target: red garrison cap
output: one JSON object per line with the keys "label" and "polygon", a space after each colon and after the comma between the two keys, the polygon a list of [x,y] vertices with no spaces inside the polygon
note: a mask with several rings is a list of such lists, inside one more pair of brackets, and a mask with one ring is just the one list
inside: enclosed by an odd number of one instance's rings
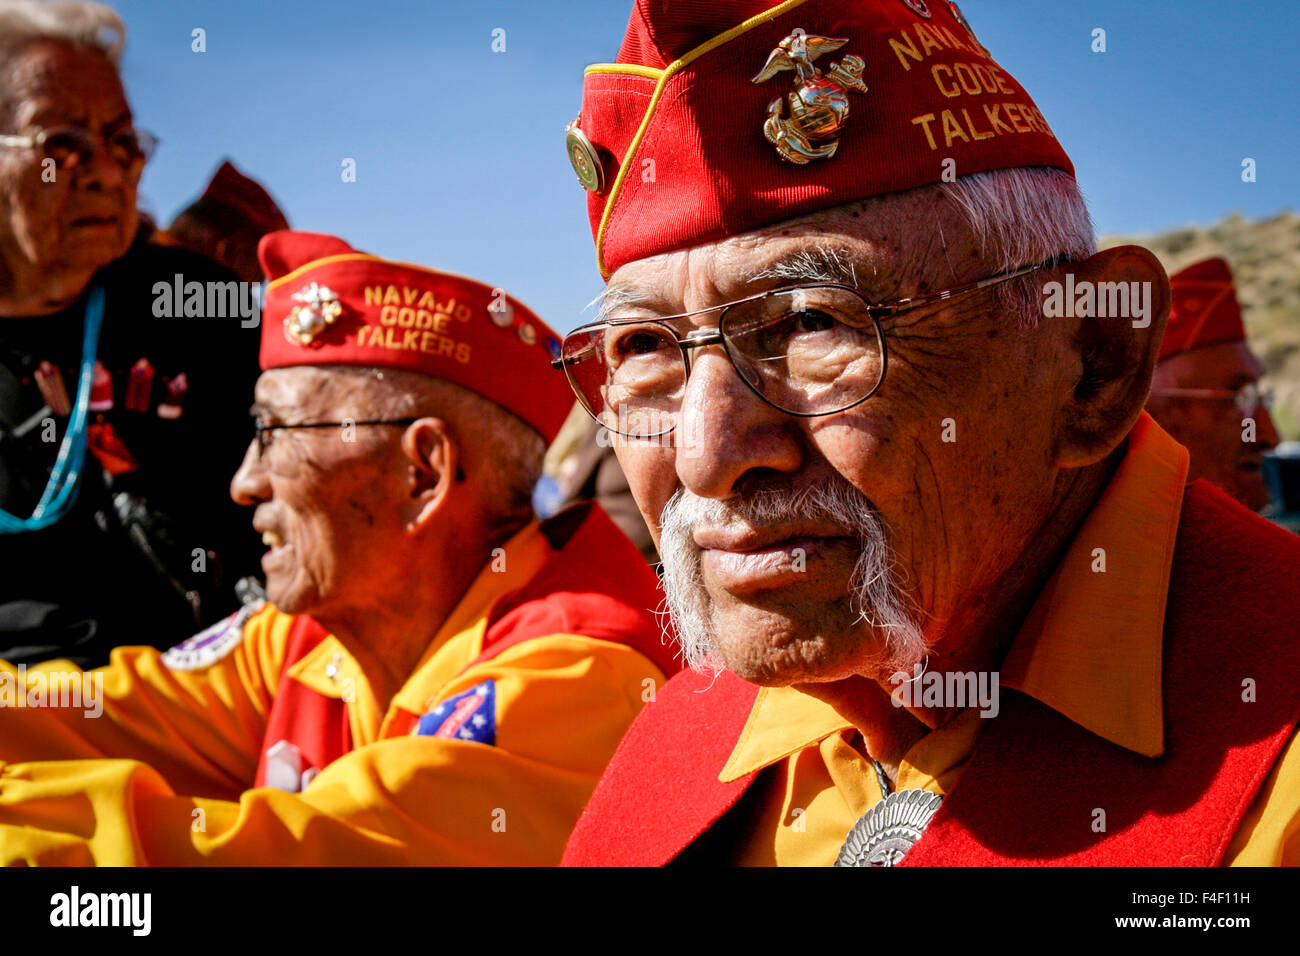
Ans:
{"label": "red garrison cap", "polygon": [[560,352],[556,333],[525,306],[503,292],[472,279],[382,259],[356,250],[335,236],[285,230],[264,235],[259,245],[259,258],[268,281],[264,300],[260,360],[263,370],[290,366],[336,364],[403,369],[421,373],[464,387],[500,405],[536,429],[549,442],[555,437],[574,400],[562,378],[553,374],[549,361]]}
{"label": "red garrison cap", "polygon": [[1171,312],[1161,346],[1160,359],[1179,353],[1213,345],[1245,341],[1245,332],[1231,272],[1227,262],[1221,258],[1211,258],[1191,265],[1170,277],[1172,300]]}
{"label": "red garrison cap", "polygon": [[637,0],[617,62],[587,67],[581,113],[567,137],[570,157],[588,193],[588,208],[602,276],[630,261],[711,241],[865,197],[904,190],[982,171],[1014,167],[1053,166],[1073,175],[1073,166],[1028,94],[984,49],[949,0],[723,0],[665,3],[660,0]]}
{"label": "red garrison cap", "polygon": [[222,163],[200,198],[200,202],[229,207],[262,232],[287,229],[289,224],[281,211],[267,191],[255,180],[245,175],[227,160]]}

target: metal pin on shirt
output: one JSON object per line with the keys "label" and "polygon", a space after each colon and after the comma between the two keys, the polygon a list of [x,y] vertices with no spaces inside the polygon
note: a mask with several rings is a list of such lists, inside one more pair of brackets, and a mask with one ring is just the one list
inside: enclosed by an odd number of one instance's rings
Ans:
{"label": "metal pin on shirt", "polygon": [[129,410],[139,412],[148,411],[150,405],[155,371],[148,359],[142,357],[131,367],[124,400],[124,407]]}
{"label": "metal pin on shirt", "polygon": [[59,367],[48,361],[41,361],[34,373],[34,379],[45,403],[55,415],[66,416],[70,414],[71,404]]}
{"label": "metal pin on shirt", "polygon": [[186,374],[182,372],[166,383],[166,397],[161,401],[156,410],[156,415],[161,418],[174,420],[181,417],[183,410],[183,403],[188,392],[188,380]]}
{"label": "metal pin on shirt", "polygon": [[89,402],[89,410],[96,412],[104,412],[112,410],[114,406],[113,376],[105,366],[97,359],[94,366],[91,392]]}

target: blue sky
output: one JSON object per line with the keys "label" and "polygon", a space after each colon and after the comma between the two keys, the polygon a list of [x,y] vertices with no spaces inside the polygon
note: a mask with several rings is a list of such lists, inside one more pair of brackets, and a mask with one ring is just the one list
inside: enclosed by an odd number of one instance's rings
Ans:
{"label": "blue sky", "polygon": [[[615,57],[632,0],[477,0],[470,2],[371,0],[114,0],[129,29],[123,75],[139,121],[165,140],[142,181],[142,204],[165,223],[198,193],[224,156],[269,187],[295,228],[335,233],[375,254],[474,276],[507,289],[562,332],[580,323],[584,306],[600,290],[583,196],[564,154],[564,126],[579,111],[582,66]],[[1300,4],[1209,0],[963,0],[962,10],[994,57],[1030,91],[1072,158],[1100,232],[1149,233],[1191,223],[1207,224],[1235,210],[1257,218],[1299,205],[1300,143],[1295,37],[1300,34]],[[1106,29],[1107,53],[1091,53],[1092,29]],[[1257,160],[1257,182],[1241,182],[1241,159]],[[357,182],[341,182],[342,158],[356,159]],[[207,52],[191,52],[191,30],[205,29]],[[492,52],[492,30],[505,29],[506,52]]]}

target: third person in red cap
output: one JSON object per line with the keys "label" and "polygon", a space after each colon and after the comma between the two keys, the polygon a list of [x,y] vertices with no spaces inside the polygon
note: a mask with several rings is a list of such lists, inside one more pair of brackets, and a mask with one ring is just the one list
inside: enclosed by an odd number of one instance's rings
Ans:
{"label": "third person in red cap", "polygon": [[1262,456],[1278,444],[1278,436],[1268,408],[1269,394],[1259,386],[1264,367],[1247,343],[1241,312],[1228,263],[1219,257],[1196,263],[1171,276],[1172,307],[1146,408],[1165,429],[1190,451],[1189,476],[1212,482],[1251,510],[1259,511],[1269,503],[1270,496],[1263,472]]}

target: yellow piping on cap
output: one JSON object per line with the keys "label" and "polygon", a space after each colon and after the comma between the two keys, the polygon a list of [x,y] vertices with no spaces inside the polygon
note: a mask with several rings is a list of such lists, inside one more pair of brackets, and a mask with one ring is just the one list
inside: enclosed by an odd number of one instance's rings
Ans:
{"label": "yellow piping on cap", "polygon": [[664,69],[634,64],[606,63],[598,63],[587,66],[584,70],[584,76],[595,74],[625,74],[636,75],[658,80],[663,75]]}
{"label": "yellow piping on cap", "polygon": [[332,263],[344,261],[376,261],[377,257],[362,253],[341,253],[310,261],[266,284],[268,290],[293,280],[305,272]]}
{"label": "yellow piping on cap", "polygon": [[[484,289],[491,289],[494,293],[500,287],[494,287],[476,278],[434,269],[422,265],[391,260],[365,253],[354,252],[337,254],[310,261],[283,275],[272,281],[267,282],[267,290],[292,281],[309,271],[334,263],[353,261],[378,263],[424,273],[431,276],[448,278],[472,284]],[[506,298],[514,305],[524,310],[535,320],[543,325],[544,329],[554,337],[560,337],[535,311],[514,296],[507,294]]]}
{"label": "yellow piping on cap", "polygon": [[294,280],[306,272],[320,268],[326,265],[350,261],[373,262],[425,273],[434,276],[440,276],[469,282],[484,288],[492,288],[480,280],[473,278],[430,268],[422,265],[395,261],[364,253],[355,252],[337,254],[310,261],[298,267],[292,271],[266,284],[269,289]]}
{"label": "yellow piping on cap", "polygon": [[[655,110],[668,81],[678,72],[695,60],[716,48],[808,1],[806,0],[784,0],[786,1],[733,27],[689,51],[663,70],[640,75],[658,76],[658,82],[646,112],[620,167],[605,205],[599,226],[596,241],[597,266],[603,278],[608,279],[610,274],[605,268],[603,256],[603,244],[608,223],[618,195],[631,167],[631,162],[646,134]],[[595,67],[618,66],[622,65],[596,64]],[[597,72],[615,72],[598,68]]]}

